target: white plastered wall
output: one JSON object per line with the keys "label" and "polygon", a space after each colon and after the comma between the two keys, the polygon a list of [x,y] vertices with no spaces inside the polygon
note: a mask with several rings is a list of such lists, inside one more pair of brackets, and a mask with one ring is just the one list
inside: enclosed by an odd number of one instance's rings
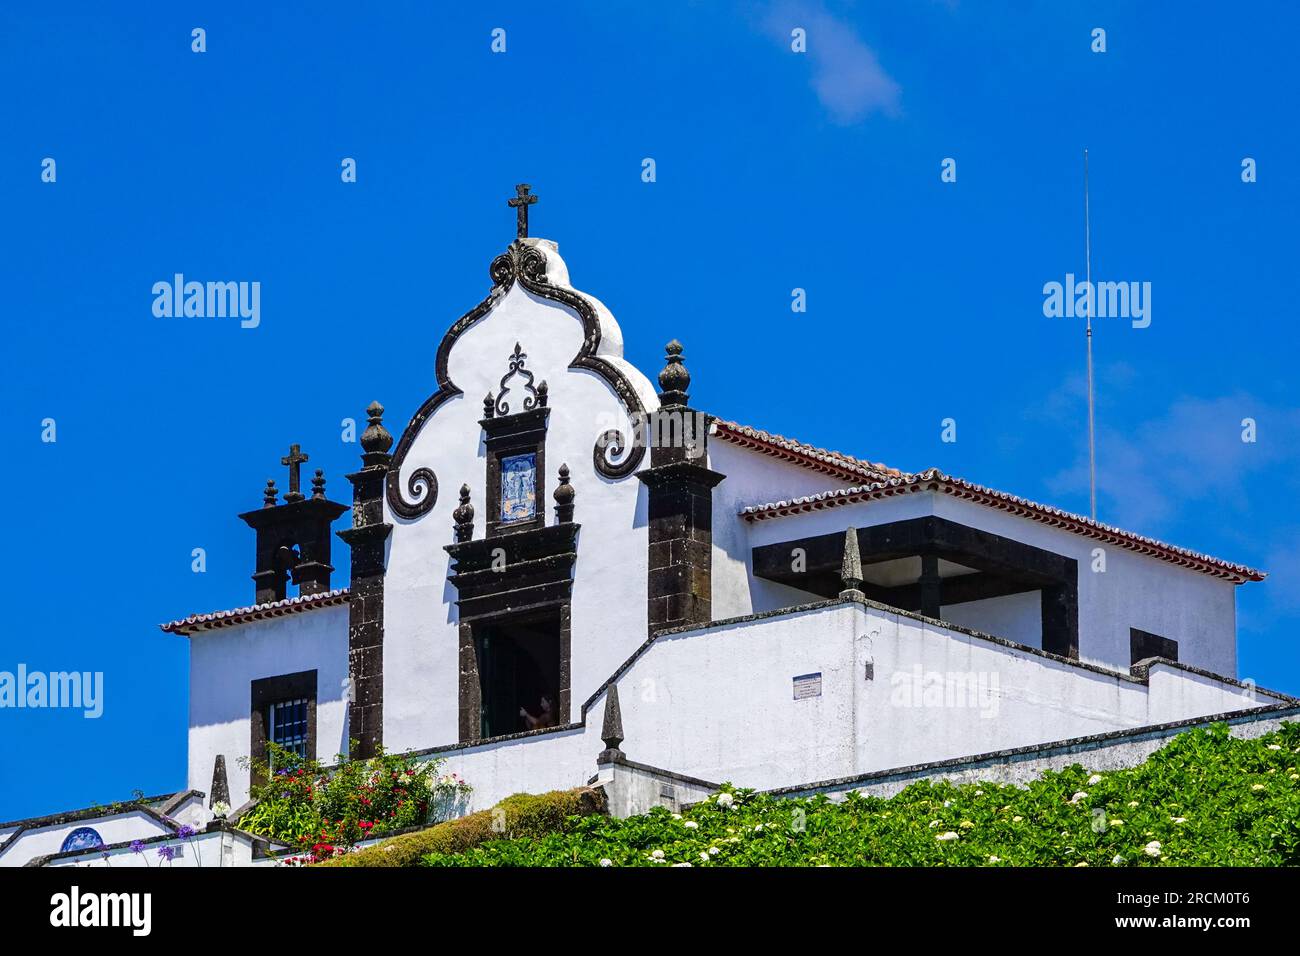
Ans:
{"label": "white plastered wall", "polygon": [[249,772],[238,759],[249,755],[251,686],[253,680],[315,669],[317,673],[317,758],[327,763],[347,749],[347,710],[345,681],[348,677],[348,607],[344,605],[291,613],[282,617],[198,633],[190,637],[190,717],[188,771],[189,788],[209,791],[216,754],[224,754],[233,807],[247,799]]}
{"label": "white plastered wall", "polygon": [[[736,521],[748,527],[748,548],[857,527],[867,527],[930,514],[1069,557],[1078,562],[1079,650],[1081,659],[1126,672],[1130,664],[1129,628],[1134,627],[1179,641],[1179,661],[1230,677],[1236,677],[1235,584],[1155,558],[937,492],[918,492],[900,496],[754,522]],[[1030,631],[1037,595],[1033,593],[945,608],[945,619],[1017,641]],[[1105,572],[1094,571],[1094,549],[1105,550]]]}

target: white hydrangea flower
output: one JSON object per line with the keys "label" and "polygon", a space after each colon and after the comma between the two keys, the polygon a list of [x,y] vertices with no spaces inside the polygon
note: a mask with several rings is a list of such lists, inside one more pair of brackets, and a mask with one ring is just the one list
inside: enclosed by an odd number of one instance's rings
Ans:
{"label": "white hydrangea flower", "polygon": [[1149,856],[1155,858],[1159,858],[1162,854],[1162,844],[1158,841],[1150,841],[1144,848],[1144,853]]}
{"label": "white hydrangea flower", "polygon": [[612,860],[608,858],[602,858],[599,862],[600,867],[607,867],[612,866]]}
{"label": "white hydrangea flower", "polygon": [[724,792],[717,795],[717,803],[720,807],[725,808],[731,807],[734,802],[733,794]]}
{"label": "white hydrangea flower", "polygon": [[756,832],[761,832],[763,829],[763,824],[759,823],[754,826],[753,831]]}
{"label": "white hydrangea flower", "polygon": [[996,855],[991,855],[987,860],[991,863],[996,863],[1000,862],[1000,858]]}
{"label": "white hydrangea flower", "polygon": [[950,831],[937,835],[936,839],[943,842],[955,840],[959,838],[959,834],[954,831]]}
{"label": "white hydrangea flower", "polygon": [[1081,867],[1087,867],[1090,865],[1086,861],[1082,861],[1074,865],[1076,868]]}
{"label": "white hydrangea flower", "polygon": [[985,793],[982,789],[978,789],[974,791],[974,795],[977,796],[981,796]]}
{"label": "white hydrangea flower", "polygon": [[929,824],[929,828],[937,828],[940,824],[940,820],[932,820]]}
{"label": "white hydrangea flower", "polygon": [[1254,791],[1260,791],[1265,789],[1265,786],[1262,784],[1255,784],[1250,788]]}
{"label": "white hydrangea flower", "polygon": [[1117,854],[1111,859],[1111,864],[1116,866],[1124,864],[1126,861],[1124,857],[1118,854]]}
{"label": "white hydrangea flower", "polygon": [[683,816],[679,813],[673,813],[672,815],[672,819],[677,820],[681,820]]}
{"label": "white hydrangea flower", "polygon": [[1135,800],[1130,802],[1126,805],[1130,808],[1135,808],[1139,806],[1139,802]]}
{"label": "white hydrangea flower", "polygon": [[1176,824],[1181,824],[1187,822],[1187,818],[1183,817],[1175,817],[1177,818],[1172,818],[1172,822]]}
{"label": "white hydrangea flower", "polygon": [[1101,782],[1103,778],[1098,774],[1094,774],[1089,777],[1088,782],[1087,780],[1088,785],[1095,785]]}
{"label": "white hydrangea flower", "polygon": [[685,828],[692,829],[698,828],[698,822],[689,820],[683,824]]}
{"label": "white hydrangea flower", "polygon": [[672,864],[673,867],[688,867],[686,868],[692,867],[692,863],[690,861]]}
{"label": "white hydrangea flower", "polygon": [[1072,804],[1076,804],[1088,798],[1087,792],[1079,791],[1072,796],[1069,802]]}
{"label": "white hydrangea flower", "polygon": [[708,862],[711,856],[706,852],[701,852],[699,855],[702,860]]}
{"label": "white hydrangea flower", "polygon": [[714,846],[708,849],[707,854],[711,856],[715,856],[720,853],[720,849],[718,847]]}
{"label": "white hydrangea flower", "polygon": [[1267,749],[1271,751],[1278,751],[1282,749],[1280,745],[1274,744],[1269,745]]}
{"label": "white hydrangea flower", "polygon": [[951,806],[952,802],[950,799],[944,801],[943,806],[945,808],[947,808]]}
{"label": "white hydrangea flower", "polygon": [[660,850],[655,850],[651,852],[651,857],[656,860],[662,860],[664,857],[664,851]]}
{"label": "white hydrangea flower", "polygon": [[1013,822],[1022,822],[1023,818],[1022,816],[1018,815],[1014,816],[1013,817]]}

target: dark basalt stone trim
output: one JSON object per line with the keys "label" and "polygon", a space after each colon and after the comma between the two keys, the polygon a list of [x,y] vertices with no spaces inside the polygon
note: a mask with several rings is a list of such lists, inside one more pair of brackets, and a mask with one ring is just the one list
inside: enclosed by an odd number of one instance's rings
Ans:
{"label": "dark basalt stone trim", "polygon": [[204,793],[194,790],[185,790],[174,793],[169,793],[116,802],[107,805],[83,808],[0,823],[0,829],[19,827],[25,830],[38,829],[67,824],[97,817],[112,816],[142,810],[162,820],[162,814],[154,805],[193,795],[204,797]]}
{"label": "dark basalt stone trim", "polygon": [[463,740],[459,742],[411,751],[407,755],[413,757],[427,756],[524,739],[571,732],[584,729],[586,721],[577,721],[554,727],[544,728],[485,738]]}
{"label": "dark basalt stone trim", "polygon": [[[712,489],[726,477],[700,464],[671,457],[675,450],[656,447],[652,454],[652,467],[639,473],[638,477],[647,487],[648,572],[647,583],[647,628],[652,632],[665,626],[707,622],[711,619]],[[667,454],[668,461],[659,462]]]}
{"label": "dark basalt stone trim", "polygon": [[[267,754],[266,720],[269,706],[274,703],[300,698],[307,698],[307,750],[310,758],[315,759],[317,752],[317,733],[316,714],[318,694],[318,673],[315,669],[253,680],[250,684],[250,760],[265,762]],[[255,772],[251,774],[250,786],[260,785],[263,781]]]}
{"label": "dark basalt stone trim", "polygon": [[443,547],[455,561],[453,575],[491,569],[495,550],[505,551],[506,570],[498,573],[498,579],[504,579],[510,572],[510,566],[524,562],[575,553],[577,544],[577,538],[581,525],[576,523],[565,523],[530,530],[523,533],[505,535],[491,539],[478,539],[450,544]]}
{"label": "dark basalt stone trim", "polygon": [[368,463],[362,469],[347,476],[354,488],[353,527],[337,533],[351,547],[351,566],[348,639],[348,669],[351,691],[347,702],[348,738],[350,754],[354,759],[370,758],[377,753],[383,742],[384,621],[386,548],[393,526],[383,521],[382,501],[389,460],[386,453],[368,452],[362,458]]}
{"label": "dark basalt stone trim", "polygon": [[[569,368],[581,368],[594,372],[614,390],[630,416],[644,413],[645,409],[633,386],[622,372],[596,354],[601,341],[600,323],[594,308],[583,296],[550,285],[546,277],[546,256],[540,248],[524,240],[515,240],[505,252],[494,259],[489,270],[493,285],[487,297],[453,323],[439,344],[435,364],[435,373],[438,389],[417,409],[397,443],[386,488],[386,498],[394,514],[408,520],[418,518],[432,509],[436,501],[436,481],[430,468],[420,468],[408,478],[405,494],[415,500],[409,502],[403,497],[400,474],[415,437],[443,403],[464,393],[449,378],[448,365],[451,348],[462,334],[486,315],[517,280],[529,292],[573,309],[583,324],[584,342]],[[645,452],[644,447],[636,447],[621,466],[628,475],[640,464]]]}
{"label": "dark basalt stone trim", "polygon": [[1143,630],[1130,627],[1130,652],[1131,664],[1135,665],[1149,658],[1160,658],[1171,661],[1178,661],[1178,641]]}
{"label": "dark basalt stone trim", "polygon": [[791,797],[831,790],[929,775],[937,771],[975,768],[1014,761],[1018,758],[1045,758],[1072,753],[1077,750],[1101,749],[1106,744],[1127,740],[1134,742],[1168,736],[1170,732],[1223,723],[1233,726],[1269,719],[1300,717],[1300,708],[1292,704],[1279,704],[1121,730],[930,762],[760,791],[774,797]]}
{"label": "dark basalt stone trim", "polygon": [[[544,610],[558,611],[559,625],[559,647],[558,686],[556,692],[556,716],[567,725],[571,708],[571,614],[567,585],[562,593],[554,588],[545,595],[561,595],[548,600],[535,600],[538,595],[518,592],[489,596],[490,604],[471,605],[467,613],[467,602],[459,602],[461,619],[458,629],[459,662],[458,683],[458,735],[462,744],[482,740],[481,733],[481,693],[475,625],[482,623],[497,623],[529,618]],[[490,739],[508,739],[517,735],[498,735]]]}
{"label": "dark basalt stone trim", "polygon": [[[720,789],[721,784],[627,759],[622,753],[615,762],[619,765],[634,770],[644,772],[676,782],[697,787],[712,789]],[[591,777],[590,783],[598,779],[598,775]]]}
{"label": "dark basalt stone trim", "polygon": [[1152,657],[1138,662],[1130,668],[1130,673],[1145,684],[1149,679],[1149,670],[1152,665],[1161,664],[1198,676],[1224,683],[1246,690],[1300,704],[1300,697],[1265,688],[1179,661],[1160,657]]}
{"label": "dark basalt stone trim", "polygon": [[[545,527],[546,475],[545,444],[550,408],[539,407],[502,418],[483,419],[480,423],[486,433],[487,477],[485,484],[485,521],[486,535],[491,538]],[[535,514],[530,520],[500,521],[501,491],[501,464],[504,458],[523,454],[535,454]]]}
{"label": "dark basalt stone trim", "polygon": [[[290,575],[300,590],[300,596],[330,591],[330,578],[334,569],[331,563],[331,523],[348,510],[348,506],[315,496],[240,514],[240,518],[254,530],[256,535],[255,598],[255,605],[285,600]],[[288,544],[298,548],[298,562],[290,568],[279,564],[279,551]]]}
{"label": "dark basalt stone trim", "polygon": [[563,608],[570,602],[571,590],[569,581],[518,589],[502,594],[489,594],[476,598],[468,598],[457,600],[460,622],[468,624],[476,624],[520,614],[544,610],[550,608]]}
{"label": "dark basalt stone trim", "polygon": [[[26,867],[42,867],[55,860],[73,858],[115,850],[129,849],[136,840],[115,842],[91,849],[75,850],[42,855],[33,858],[23,865]],[[272,845],[281,846],[286,850],[292,849],[287,845],[276,843],[264,837],[247,832],[228,825],[223,825],[218,821],[212,821],[201,832],[225,829],[249,839],[253,846],[253,857],[259,859],[258,849],[259,845]],[[161,834],[139,839],[140,843],[146,846],[160,845],[176,841],[178,837],[174,834]]]}
{"label": "dark basalt stone trim", "polygon": [[[1078,659],[1078,567],[1075,559],[934,515],[856,528],[863,566],[896,558],[920,556],[924,567],[921,581],[904,589],[883,589],[866,583],[861,590],[902,610],[919,611],[931,619],[945,602],[950,585],[962,597],[970,597],[970,591],[987,584],[990,590],[1007,590],[1009,579],[1022,582],[1024,590],[1041,590],[1042,643],[1045,650],[1072,659]],[[840,589],[838,574],[846,532],[840,531],[752,548],[751,562],[755,576],[829,596]],[[937,560],[941,558],[957,562],[990,576],[987,580],[958,584],[937,577]],[[793,548],[802,548],[806,556],[805,572],[792,571],[790,557]]]}
{"label": "dark basalt stone trim", "polygon": [[205,795],[204,793],[196,790],[186,790],[177,793],[157,808],[157,812],[164,817],[168,816],[181,806],[188,800],[195,797],[202,799]]}
{"label": "dark basalt stone trim", "polygon": [[[1056,654],[953,623],[927,617],[917,612],[905,610],[869,599],[834,598],[826,601],[811,603],[765,612],[712,621],[706,624],[688,625],[659,629],[625,665],[629,666],[644,649],[657,638],[697,631],[704,631],[752,621],[779,617],[784,615],[828,608],[836,605],[856,603],[889,614],[908,618],[1016,651],[1130,683],[1143,684],[1147,682],[1128,673]],[[1225,681],[1230,679],[1204,672],[1208,676]]]}

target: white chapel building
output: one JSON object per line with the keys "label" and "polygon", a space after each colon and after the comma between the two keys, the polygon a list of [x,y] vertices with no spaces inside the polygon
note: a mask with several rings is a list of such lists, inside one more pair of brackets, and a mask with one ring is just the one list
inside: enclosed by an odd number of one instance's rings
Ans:
{"label": "white chapel building", "polygon": [[[270,740],[330,762],[336,754],[413,751],[442,759],[474,787],[470,809],[486,809],[507,795],[606,783],[614,813],[697,800],[719,782],[792,793],[851,788],[904,768],[951,767],[977,757],[1085,748],[1161,737],[1165,729],[1214,716],[1291,713],[1297,700],[1238,681],[1234,591],[1264,574],[932,470],[909,473],[717,418],[690,403],[690,378],[677,341],[653,380],[624,360],[622,333],[608,307],[573,286],[556,242],[528,236],[529,189],[519,187],[517,238],[490,263],[491,290],[438,340],[429,396],[398,432],[379,403],[370,405],[349,506],[326,498],[322,475],[302,489],[299,447],[290,449],[288,493],[267,487],[262,504],[241,515],[255,543],[252,592],[229,609],[173,620],[161,629],[190,645],[189,757],[186,787],[108,819],[89,810],[0,825],[0,865],[78,865],[134,839],[164,840],[179,820],[217,835],[206,865],[258,862],[259,852],[230,827],[210,823],[217,799],[239,808],[250,796],[246,757],[260,757]],[[336,534],[350,545],[350,567],[333,567],[330,543]],[[61,848],[74,830],[94,829],[101,843]]]}

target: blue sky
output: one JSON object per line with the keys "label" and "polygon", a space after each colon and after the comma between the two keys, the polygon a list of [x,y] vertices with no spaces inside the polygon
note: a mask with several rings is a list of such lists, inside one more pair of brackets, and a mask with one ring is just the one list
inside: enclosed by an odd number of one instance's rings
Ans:
{"label": "blue sky", "polygon": [[[0,820],[183,786],[188,648],[156,625],[182,615],[249,603],[254,539],[235,514],[256,507],[290,440],[300,442],[344,502],[358,447],[340,442],[340,421],[380,398],[396,431],[433,387],[433,354],[444,329],[487,291],[487,264],[513,238],[512,185],[534,184],[533,234],[559,241],[575,284],[606,301],[622,324],[629,358],[653,376],[668,338],[684,341],[695,404],[716,414],[911,470],[930,466],[1085,514],[1088,506],[1082,326],[1042,315],[1042,284],[1083,272],[1082,148],[1090,148],[1095,277],[1152,283],[1151,326],[1100,319],[1096,339],[1101,520],[1271,571],[1270,580],[1238,589],[1241,675],[1278,689],[1299,691],[1300,412],[1294,386],[1295,73],[1295,7],[1073,3],[855,3],[810,1],[766,4],[329,4],[6,5],[0,12],[0,253],[6,293],[0,485],[7,503],[0,669],[104,671],[105,715],[93,721],[74,711],[0,711]],[[261,324],[153,317],[151,286],[179,272],[196,279],[260,281]],[[358,182],[340,182],[342,158],[356,158]],[[1239,440],[1244,417],[1258,421],[1258,442]],[[1257,160],[1258,182],[1241,182],[1242,158]],[[207,30],[207,52],[191,52],[192,28]],[[807,53],[790,50],[793,28],[807,30]],[[807,290],[807,312],[790,311],[793,288]],[[957,419],[957,442],[940,442],[945,417]],[[206,549],[207,573],[191,572],[194,547]],[[57,182],[41,182],[43,158],[56,160]],[[44,418],[57,421],[57,442],[40,441]],[[957,160],[957,182],[940,182],[946,157]],[[1106,53],[1090,51],[1095,27],[1106,29]],[[506,53],[489,49],[496,27],[506,29]],[[657,182],[640,179],[645,157],[656,160]]]}

